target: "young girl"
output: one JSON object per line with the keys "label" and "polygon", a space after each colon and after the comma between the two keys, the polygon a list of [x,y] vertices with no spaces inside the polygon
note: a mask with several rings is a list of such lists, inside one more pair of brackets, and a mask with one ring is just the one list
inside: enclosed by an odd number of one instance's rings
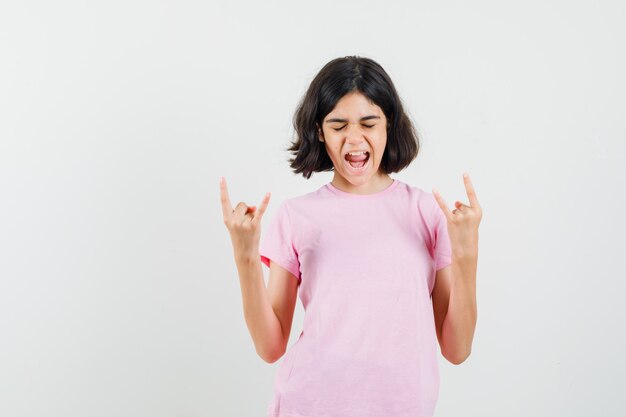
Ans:
{"label": "young girl", "polygon": [[[257,209],[242,202],[232,209],[223,177],[220,182],[224,221],[230,233],[240,280],[246,321],[258,354],[271,364],[283,356],[288,342],[298,293],[305,310],[303,330],[280,364],[274,382],[274,397],[267,409],[268,417],[428,417],[434,414],[439,388],[437,341],[446,360],[459,365],[470,354],[477,314],[475,287],[478,247],[478,226],[483,215],[468,175],[463,175],[470,205],[457,201],[452,212],[434,188],[432,194],[388,176],[407,167],[418,154],[419,140],[389,76],[379,64],[368,58],[350,56],[333,60],[326,64],[312,81],[294,116],[296,138],[288,150],[292,152],[291,168],[308,179],[313,172],[334,171],[333,180],[314,191],[282,202],[260,243],[261,220],[269,202],[268,192]],[[266,289],[261,262],[271,269]]]}

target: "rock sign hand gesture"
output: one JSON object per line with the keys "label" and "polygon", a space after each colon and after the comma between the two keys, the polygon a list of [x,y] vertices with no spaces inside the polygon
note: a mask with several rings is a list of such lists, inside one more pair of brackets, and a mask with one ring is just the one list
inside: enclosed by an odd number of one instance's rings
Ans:
{"label": "rock sign hand gesture", "polygon": [[227,189],[226,181],[224,177],[220,177],[220,181],[221,203],[224,223],[230,234],[233,246],[234,253],[236,258],[243,257],[248,257],[253,258],[258,256],[260,238],[261,220],[270,200],[270,192],[266,193],[258,209],[254,206],[248,206],[243,202],[239,202],[234,209],[232,208]]}
{"label": "rock sign hand gesture", "polygon": [[478,202],[475,191],[471,182],[468,174],[464,173],[463,178],[470,205],[463,204],[459,201],[455,202],[455,209],[450,211],[447,206],[441,195],[433,187],[433,194],[438,204],[445,215],[447,220],[448,233],[454,255],[462,257],[477,257],[478,253],[478,229],[482,216],[482,210]]}

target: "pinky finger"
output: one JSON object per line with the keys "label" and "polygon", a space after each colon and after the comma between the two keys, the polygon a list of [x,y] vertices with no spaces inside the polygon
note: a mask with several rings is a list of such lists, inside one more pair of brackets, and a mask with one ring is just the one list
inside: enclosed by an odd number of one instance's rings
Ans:
{"label": "pinky finger", "polygon": [[450,211],[445,201],[438,191],[434,188],[432,190],[435,198],[440,208],[444,213],[447,219],[449,217],[451,212]]}

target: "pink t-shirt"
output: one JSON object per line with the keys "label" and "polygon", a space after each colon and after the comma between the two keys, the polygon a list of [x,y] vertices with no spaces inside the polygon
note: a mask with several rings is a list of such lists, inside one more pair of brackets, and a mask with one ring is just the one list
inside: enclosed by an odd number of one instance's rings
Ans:
{"label": "pink t-shirt", "polygon": [[302,333],[283,357],[274,380],[274,396],[267,409],[268,417],[432,417],[438,397],[439,387],[438,348],[431,297],[436,271],[451,263],[451,249],[445,217],[432,194],[395,179],[393,183],[382,191],[367,195],[357,195],[340,190],[329,183],[310,193],[285,200],[267,225],[260,243],[261,261],[269,267],[270,259],[289,271],[298,279],[298,291],[305,313]]}

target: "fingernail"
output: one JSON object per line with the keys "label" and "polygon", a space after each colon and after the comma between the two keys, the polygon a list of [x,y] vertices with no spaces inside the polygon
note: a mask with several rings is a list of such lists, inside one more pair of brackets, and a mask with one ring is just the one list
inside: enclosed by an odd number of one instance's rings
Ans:
{"label": "fingernail", "polygon": [[468,177],[468,173],[466,172],[464,172],[463,175],[464,178],[467,178]]}
{"label": "fingernail", "polygon": [[222,184],[224,180],[224,177],[222,176],[220,176],[220,184]]}

